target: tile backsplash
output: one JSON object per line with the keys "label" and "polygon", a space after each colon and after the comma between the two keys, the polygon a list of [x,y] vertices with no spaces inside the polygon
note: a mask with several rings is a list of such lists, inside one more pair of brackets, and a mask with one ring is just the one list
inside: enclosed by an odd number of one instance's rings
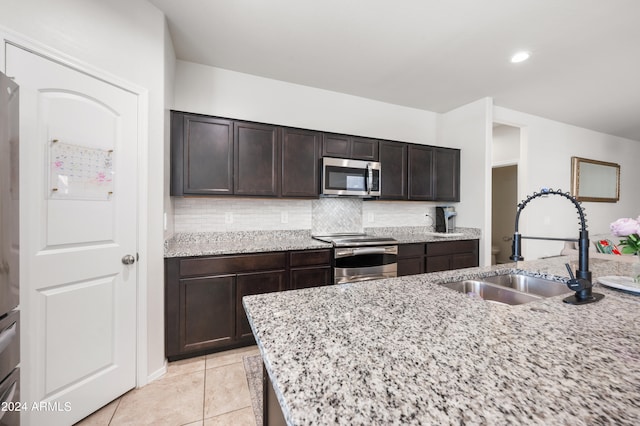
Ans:
{"label": "tile backsplash", "polygon": [[192,198],[188,197],[174,197],[174,221],[175,233],[200,232],[215,232],[269,230],[308,230],[314,234],[349,232],[362,232],[364,228],[413,226],[431,226],[436,203],[392,201],[366,201],[355,198],[322,198],[313,200],[241,198],[231,197]]}
{"label": "tile backsplash", "polygon": [[321,198],[312,202],[312,235],[324,235],[340,233],[363,233],[362,210],[363,199],[355,198]]}

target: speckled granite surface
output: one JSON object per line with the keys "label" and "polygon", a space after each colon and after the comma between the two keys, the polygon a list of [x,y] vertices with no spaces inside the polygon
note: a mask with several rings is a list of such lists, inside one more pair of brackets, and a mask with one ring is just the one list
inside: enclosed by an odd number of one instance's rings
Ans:
{"label": "speckled granite surface", "polygon": [[[254,253],[276,251],[330,248],[330,244],[313,239],[310,230],[299,230],[297,231],[258,231],[207,233],[189,233],[177,234],[165,242],[164,258],[247,253]],[[401,227],[397,228],[364,228],[365,233],[394,237],[400,243],[424,242],[448,240],[473,239],[480,238],[480,230],[473,228],[458,228],[457,232],[463,235],[452,237],[445,237],[429,234],[430,228],[424,227]]]}
{"label": "speckled granite surface", "polygon": [[[436,283],[467,277],[515,271],[515,264],[446,272],[245,297],[244,303],[264,361],[289,424],[422,424],[547,425],[640,424],[640,296],[596,286],[595,291],[607,296],[598,303],[580,306],[565,305],[560,296],[518,306],[495,305],[441,287]],[[566,256],[537,261],[518,263],[518,269],[560,280],[566,275]],[[630,273],[630,264],[594,259],[590,264],[594,277]]]}
{"label": "speckled granite surface", "polygon": [[314,249],[323,248],[331,248],[330,244],[313,239],[309,230],[299,231],[259,231],[237,232],[205,233],[193,233],[177,234],[165,242],[164,258],[247,253],[253,253],[277,251]]}

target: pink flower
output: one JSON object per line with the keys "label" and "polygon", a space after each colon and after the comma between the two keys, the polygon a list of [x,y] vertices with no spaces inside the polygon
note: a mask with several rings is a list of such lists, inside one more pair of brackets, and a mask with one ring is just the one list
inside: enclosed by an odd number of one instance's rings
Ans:
{"label": "pink flower", "polygon": [[629,218],[621,218],[610,224],[610,228],[613,234],[614,235],[622,237],[640,233],[640,221]]}

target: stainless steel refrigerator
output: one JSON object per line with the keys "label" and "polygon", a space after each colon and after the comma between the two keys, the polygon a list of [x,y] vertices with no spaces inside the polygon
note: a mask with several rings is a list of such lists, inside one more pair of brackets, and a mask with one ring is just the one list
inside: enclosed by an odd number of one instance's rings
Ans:
{"label": "stainless steel refrigerator", "polygon": [[19,88],[12,80],[0,72],[0,425],[19,425],[21,405],[20,400],[19,359],[20,361],[19,322],[19,194],[19,134],[18,130],[19,108]]}

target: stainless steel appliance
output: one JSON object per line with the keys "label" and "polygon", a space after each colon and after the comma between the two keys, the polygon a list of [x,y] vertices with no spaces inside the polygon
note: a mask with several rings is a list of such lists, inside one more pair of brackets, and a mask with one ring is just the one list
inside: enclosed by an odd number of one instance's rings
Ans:
{"label": "stainless steel appliance", "polygon": [[381,180],[381,165],[379,162],[323,157],[322,162],[322,196],[342,196],[373,197],[380,196]]}
{"label": "stainless steel appliance", "polygon": [[19,303],[19,192],[18,181],[19,149],[18,126],[19,90],[16,84],[0,72],[0,405],[0,425],[18,425],[20,420],[20,411],[19,354],[19,312],[17,308]]}
{"label": "stainless steel appliance", "polygon": [[389,278],[397,276],[397,262],[398,248],[396,239],[384,237],[376,237],[363,234],[339,234],[313,237],[319,240],[332,243],[334,255],[333,263],[334,273],[334,284]]}
{"label": "stainless steel appliance", "polygon": [[436,206],[436,216],[435,231],[445,233],[451,233],[455,232],[456,227],[455,220],[457,213],[454,206]]}

